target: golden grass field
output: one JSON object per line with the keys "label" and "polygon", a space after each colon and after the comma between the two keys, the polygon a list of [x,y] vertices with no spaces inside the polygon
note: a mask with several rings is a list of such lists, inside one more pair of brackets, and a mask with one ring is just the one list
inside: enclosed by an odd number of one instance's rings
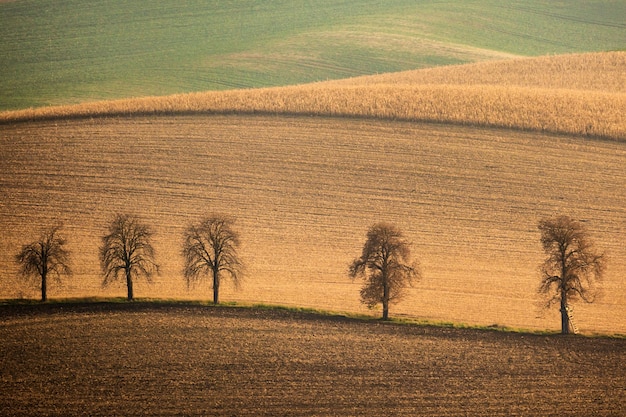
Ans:
{"label": "golden grass field", "polygon": [[425,326],[411,326],[272,310],[141,303],[111,304],[106,303],[0,306],[0,415],[90,415],[339,416],[466,416],[620,416],[626,411],[624,362],[626,358],[623,339],[547,336]]}
{"label": "golden grass field", "polygon": [[17,283],[12,257],[22,244],[36,238],[42,228],[62,220],[73,253],[75,277],[49,288],[50,297],[106,296],[126,294],[122,285],[102,291],[97,249],[107,223],[115,212],[133,212],[145,218],[156,230],[155,244],[162,273],[151,285],[141,282],[135,287],[136,297],[211,298],[208,286],[187,291],[181,272],[182,229],[205,213],[216,212],[236,216],[243,243],[241,254],[247,265],[247,276],[240,291],[225,285],[221,300],[269,303],[368,313],[359,303],[360,282],[351,282],[346,273],[350,261],[359,255],[369,225],[382,220],[397,224],[412,242],[424,276],[402,303],[391,308],[391,316],[408,316],[437,321],[558,330],[558,310],[544,311],[537,307],[538,265],[543,259],[536,222],[545,217],[563,213],[585,221],[599,247],[610,255],[602,299],[595,304],[575,306],[577,324],[583,333],[626,333],[625,306],[626,247],[623,243],[626,214],[626,142],[507,130],[383,120],[313,117],[236,115],[194,115],[52,120],[1,125],[1,192],[0,291],[3,298],[38,297],[34,288]]}
{"label": "golden grass field", "polygon": [[108,116],[141,114],[204,113],[258,113],[362,117],[396,120],[438,122],[466,125],[498,127],[555,133],[561,133],[623,140],[626,136],[626,123],[623,116],[626,111],[626,52],[604,52],[506,60],[419,70],[288,87],[182,94],[163,97],[149,97],[22,110],[0,113],[0,122],[52,118]]}

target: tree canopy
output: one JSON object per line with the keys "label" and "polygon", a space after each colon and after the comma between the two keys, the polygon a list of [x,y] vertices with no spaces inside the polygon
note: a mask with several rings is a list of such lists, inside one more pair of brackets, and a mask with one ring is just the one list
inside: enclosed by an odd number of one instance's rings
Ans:
{"label": "tree canopy", "polygon": [[62,274],[71,275],[71,270],[69,265],[70,253],[65,247],[68,242],[59,234],[61,226],[55,226],[45,231],[38,240],[23,246],[19,253],[15,257],[16,262],[20,265],[20,275],[26,278],[33,277],[40,277],[41,301],[47,301],[47,295],[48,277],[53,276],[59,281]]}
{"label": "tree canopy", "polygon": [[562,333],[568,333],[570,325],[569,311],[571,302],[581,299],[586,302],[593,302],[597,294],[596,283],[602,279],[606,264],[606,256],[597,252],[586,228],[581,222],[574,220],[567,216],[560,216],[555,218],[540,220],[538,227],[541,233],[540,241],[547,257],[541,265],[541,281],[539,292],[547,296],[547,306],[559,302],[561,307]]}
{"label": "tree canopy", "polygon": [[410,243],[404,237],[401,231],[395,226],[385,223],[379,223],[372,226],[367,233],[367,238],[363,248],[361,256],[353,261],[349,269],[349,274],[352,279],[359,277],[363,278],[365,282],[360,292],[362,303],[371,308],[379,304],[383,305],[383,319],[388,319],[389,304],[397,302],[403,297],[406,287],[412,284],[420,275],[417,263],[411,261]]}
{"label": "tree canopy", "polygon": [[185,263],[183,272],[189,286],[206,276],[212,276],[213,301],[216,305],[219,301],[219,290],[222,277],[227,276],[238,286],[242,277],[243,265],[237,252],[240,244],[239,234],[233,228],[234,220],[226,216],[215,215],[204,218],[198,225],[190,225],[184,232],[183,255]]}
{"label": "tree canopy", "polygon": [[154,232],[136,216],[124,214],[117,214],[109,226],[108,233],[102,239],[102,245],[100,249],[100,258],[101,268],[104,275],[103,287],[124,276],[126,280],[128,301],[134,298],[133,286],[133,279],[144,276],[150,283],[152,275],[159,270],[155,260],[155,252],[151,242]]}

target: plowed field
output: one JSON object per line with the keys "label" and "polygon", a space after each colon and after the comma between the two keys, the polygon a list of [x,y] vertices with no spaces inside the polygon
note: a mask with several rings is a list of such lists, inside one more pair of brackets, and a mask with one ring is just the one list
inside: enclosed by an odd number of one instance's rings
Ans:
{"label": "plowed field", "polygon": [[497,416],[526,415],[557,416],[617,416],[626,413],[626,376],[621,365],[626,362],[624,339],[538,336],[487,331],[407,326],[286,312],[192,306],[158,306],[142,304],[94,305],[0,306],[0,415],[170,415],[261,416],[265,415],[308,416],[318,415]]}
{"label": "plowed field", "polygon": [[137,297],[211,298],[208,285],[188,291],[181,275],[182,229],[205,213],[217,212],[236,216],[243,244],[241,254],[247,265],[247,276],[240,291],[224,285],[220,299],[293,305],[342,311],[367,312],[359,303],[360,282],[351,282],[347,276],[347,264],[360,253],[367,228],[376,221],[395,222],[412,241],[424,275],[401,304],[392,307],[391,316],[407,315],[429,319],[487,325],[495,324],[535,329],[558,329],[557,309],[546,312],[537,307],[538,265],[543,260],[536,223],[544,217],[563,214],[585,221],[599,247],[610,255],[602,300],[590,306],[575,306],[577,325],[583,332],[626,333],[626,287],[623,280],[626,275],[626,143],[500,130],[387,121],[336,119],[316,117],[192,116],[184,117],[121,118],[22,123],[0,126],[0,298],[37,297],[34,287],[18,283],[12,256],[22,244],[36,238],[43,227],[62,221],[73,253],[74,277],[49,287],[49,297],[125,295],[122,285],[103,290],[96,251],[107,223],[115,212],[132,212],[144,217],[156,230],[155,244],[162,273],[151,286],[141,281],[134,290]]}

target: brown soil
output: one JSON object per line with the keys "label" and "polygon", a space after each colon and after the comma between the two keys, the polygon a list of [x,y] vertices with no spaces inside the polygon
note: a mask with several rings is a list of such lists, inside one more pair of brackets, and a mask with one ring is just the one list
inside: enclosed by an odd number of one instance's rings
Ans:
{"label": "brown soil", "polygon": [[291,312],[181,305],[131,304],[84,304],[0,307],[0,415],[372,415],[457,415],[492,416],[531,415],[554,416],[623,415],[626,411],[626,375],[621,364],[626,363],[626,342],[622,339],[549,336],[504,333],[495,331],[412,326]]}
{"label": "brown soil", "polygon": [[359,304],[360,281],[351,282],[347,275],[348,265],[361,251],[367,229],[378,220],[396,224],[413,243],[413,252],[421,264],[423,277],[400,304],[391,307],[391,316],[407,315],[435,320],[536,329],[558,329],[558,308],[547,311],[537,308],[538,266],[543,259],[536,222],[559,213],[584,220],[599,248],[610,255],[602,299],[591,305],[575,304],[575,319],[583,333],[626,333],[626,319],[618,313],[626,307],[626,247],[622,242],[626,227],[626,144],[562,136],[418,123],[302,117],[197,116],[124,118],[27,123],[0,126],[0,160],[0,298],[37,297],[36,284],[18,282],[13,257],[22,245],[36,238],[42,229],[63,221],[72,256],[74,276],[48,285],[51,298],[125,295],[123,283],[102,290],[97,251],[107,223],[117,211],[135,213],[156,228],[155,245],[162,273],[150,285],[140,280],[135,287],[136,297],[211,299],[209,281],[188,291],[182,277],[181,246],[183,228],[208,213],[223,213],[236,217],[242,241],[241,255],[248,271],[239,291],[226,281],[220,296],[223,301],[259,302],[374,314]]}

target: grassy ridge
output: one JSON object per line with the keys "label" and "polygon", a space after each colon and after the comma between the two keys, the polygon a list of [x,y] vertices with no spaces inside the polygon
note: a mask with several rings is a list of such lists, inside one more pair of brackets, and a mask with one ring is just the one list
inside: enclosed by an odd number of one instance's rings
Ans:
{"label": "grassy ridge", "polygon": [[507,128],[608,138],[619,140],[626,138],[626,124],[623,115],[626,110],[626,52],[566,55],[501,61],[412,71],[289,87],[197,93],[89,103],[72,106],[61,106],[0,113],[0,122],[26,120],[120,115],[194,113],[261,113],[359,117],[414,121],[424,121]]}
{"label": "grassy ridge", "polygon": [[133,99],[91,103],[74,107],[47,108],[40,112],[21,111],[14,116],[9,114],[6,120],[24,120],[131,115],[150,115],[216,113],[309,115],[390,119],[395,120],[437,122],[476,126],[502,127],[516,129],[607,138],[618,140],[626,139],[626,126],[623,119],[623,112],[626,107],[626,98],[624,94],[618,95],[607,93],[579,93],[567,91],[533,90],[487,86],[403,86],[399,87],[380,85],[372,87],[298,88],[283,88],[225,92],[196,93],[158,98]]}
{"label": "grassy ridge", "polygon": [[315,2],[275,0],[252,5],[242,0],[229,2],[209,1],[172,2],[163,0],[139,2],[65,0],[53,2],[38,0],[22,0],[0,3],[0,109],[11,109],[126,97],[169,94],[196,91],[285,85],[497,58],[507,56],[623,49],[626,42],[623,20],[626,10],[622,1],[577,1],[564,4],[535,0],[503,3],[493,0],[434,2],[354,0],[342,2],[324,0]]}
{"label": "grassy ridge", "polygon": [[613,93],[626,93],[626,52],[606,52],[601,53],[569,54],[531,58],[511,59],[494,62],[484,62],[465,65],[460,65],[358,77],[336,81],[328,84],[335,85],[372,85],[385,84],[400,85],[404,84],[413,85],[417,84],[438,85],[446,84],[457,85],[492,85],[506,87],[519,87],[533,89],[561,89]]}
{"label": "grassy ridge", "polygon": [[[334,311],[305,307],[297,307],[275,304],[230,302],[215,304],[209,301],[199,300],[176,299],[140,298],[129,301],[123,297],[82,297],[78,298],[66,298],[50,299],[44,303],[34,299],[0,299],[0,308],[4,308],[6,313],[13,313],[23,311],[30,311],[34,312],[63,310],[67,307],[71,308],[92,309],[97,311],[122,309],[128,306],[137,310],[155,308],[190,307],[217,309],[227,309],[232,308],[248,310],[252,313],[265,311],[280,312],[291,315],[295,318],[306,316],[318,319],[343,319],[358,322],[368,322],[381,321],[380,317],[355,313]],[[469,325],[464,323],[437,321],[407,317],[390,317],[387,323],[411,326],[422,326],[446,328],[481,330],[512,333],[550,335],[561,334],[557,331],[539,330],[531,330],[498,325]],[[596,334],[590,337],[600,336],[626,339],[626,335],[617,334],[605,335]]]}

